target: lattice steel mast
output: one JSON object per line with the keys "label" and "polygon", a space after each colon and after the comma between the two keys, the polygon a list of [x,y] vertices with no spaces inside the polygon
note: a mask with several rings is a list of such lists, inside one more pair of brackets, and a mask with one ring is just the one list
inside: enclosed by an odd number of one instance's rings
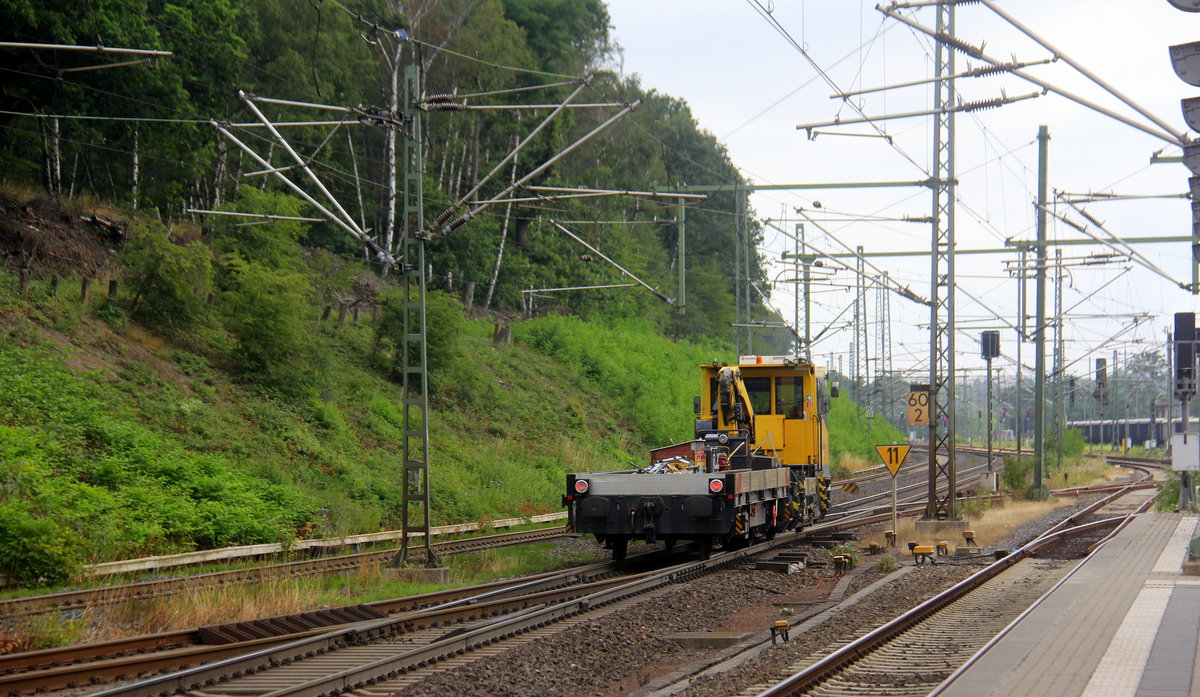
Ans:
{"label": "lattice steel mast", "polygon": [[404,134],[403,161],[402,253],[401,268],[403,329],[402,356],[403,413],[404,431],[402,454],[403,462],[402,532],[400,549],[392,562],[402,566],[409,558],[410,535],[422,534],[426,566],[437,567],[441,564],[431,545],[430,527],[428,384],[425,299],[425,252],[423,204],[422,110],[416,105],[421,93],[419,67],[412,65],[405,68],[403,84],[403,117],[408,131]]}
{"label": "lattice steel mast", "polygon": [[[924,520],[957,519],[955,439],[955,388],[953,378],[955,367],[955,287],[954,283],[955,159],[954,153],[955,131],[955,50],[943,41],[937,41],[935,53],[935,73],[938,80],[934,86],[933,185],[930,312],[930,398],[928,499]],[[942,36],[952,36],[954,32],[955,0],[937,3],[937,33]],[[946,496],[938,497],[938,484],[945,482]]]}
{"label": "lattice steel mast", "polygon": [[875,332],[876,340],[876,366],[874,392],[877,396],[875,400],[878,410],[888,418],[894,416],[890,397],[892,364],[891,356],[892,342],[890,327],[890,292],[888,288],[888,272],[884,271],[884,283],[878,286],[877,293],[876,311],[878,320]]}

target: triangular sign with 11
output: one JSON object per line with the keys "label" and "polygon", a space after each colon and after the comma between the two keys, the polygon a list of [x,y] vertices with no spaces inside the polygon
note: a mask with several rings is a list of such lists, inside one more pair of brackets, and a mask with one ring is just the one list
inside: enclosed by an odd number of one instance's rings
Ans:
{"label": "triangular sign with 11", "polygon": [[903,464],[906,459],[911,446],[909,445],[880,445],[875,447],[883,462],[893,477],[897,475],[899,469]]}

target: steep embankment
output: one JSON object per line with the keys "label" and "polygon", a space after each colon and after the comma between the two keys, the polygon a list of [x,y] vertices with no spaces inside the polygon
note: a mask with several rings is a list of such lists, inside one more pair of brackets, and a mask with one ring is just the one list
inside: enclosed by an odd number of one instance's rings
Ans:
{"label": "steep embankment", "polygon": [[[293,539],[297,536],[375,531],[399,526],[404,418],[395,367],[396,291],[350,261],[318,253],[282,258],[272,267],[250,265],[231,253],[222,259],[221,280],[192,293],[180,279],[203,284],[207,247],[169,242],[165,232],[107,219],[103,224],[48,209],[9,207],[0,238],[18,252],[37,242],[39,260],[71,259],[60,267],[48,262],[24,273],[0,270],[0,570],[25,584],[64,581],[84,563],[226,545]],[[460,302],[443,292],[429,294],[432,507],[435,524],[558,511],[565,472],[642,464],[647,447],[690,437],[697,364],[732,358],[731,346],[668,340],[650,320],[552,315],[512,324],[513,342],[493,340],[495,316],[466,317]],[[366,298],[353,300],[362,313],[328,313],[319,291],[333,277]],[[75,268],[95,279],[86,299]],[[40,237],[15,234],[25,228],[53,231]],[[115,298],[101,279],[119,280]],[[852,404],[835,408],[854,416]]]}
{"label": "steep embankment", "polygon": [[[312,341],[302,371],[320,375],[311,390],[264,388],[230,359],[229,339],[218,322],[201,323],[189,332],[149,330],[126,316],[132,300],[121,292],[114,301],[95,288],[85,301],[78,279],[55,286],[48,270],[25,284],[12,272],[0,272],[0,483],[0,571],[27,583],[63,580],[83,563],[196,548],[284,539],[303,534],[371,531],[399,524],[402,421],[400,390],[381,351],[370,312],[357,321],[319,320],[321,307],[311,306],[305,328]],[[516,325],[514,343],[493,343],[493,318],[467,319],[454,299],[435,293],[432,314],[438,323],[431,391],[432,498],[436,523],[557,511],[564,472],[641,462],[647,444],[688,437],[694,365],[729,352],[720,346],[701,347],[664,340],[648,322],[544,318]]]}
{"label": "steep embankment", "polygon": [[[83,302],[65,287],[55,299],[35,282],[30,300],[17,299],[15,278],[0,276],[0,311],[4,325],[0,351],[0,477],[6,493],[0,511],[0,567],[26,581],[60,578],[84,562],[237,543],[285,539],[309,527],[332,532],[360,532],[395,526],[400,502],[400,443],[402,424],[399,389],[364,363],[371,332],[365,327],[318,326],[319,341],[326,347],[328,385],[318,396],[299,402],[233,381],[205,357],[124,321],[107,322],[91,315],[107,301]],[[522,345],[496,346],[490,342],[490,321],[464,322],[441,388],[435,383],[431,425],[434,518],[441,523],[555,510],[565,470],[624,465],[643,449],[629,409],[578,385],[569,369]]]}

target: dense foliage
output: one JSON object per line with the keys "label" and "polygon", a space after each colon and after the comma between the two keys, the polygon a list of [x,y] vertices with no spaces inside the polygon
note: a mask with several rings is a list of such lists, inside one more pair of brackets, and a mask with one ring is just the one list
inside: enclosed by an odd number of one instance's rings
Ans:
{"label": "dense foliage", "polygon": [[[649,284],[673,291],[685,266],[688,312],[682,314],[648,293],[571,292],[536,301],[558,311],[648,317],[670,336],[727,338],[734,318],[734,248],[761,235],[753,219],[739,233],[734,214],[748,199],[740,177],[716,138],[698,127],[686,104],[613,72],[607,10],[600,0],[414,0],[396,5],[380,0],[308,4],[269,0],[234,3],[224,0],[97,0],[87,3],[0,0],[0,21],[15,41],[167,50],[173,55],[103,70],[72,70],[127,60],[125,55],[29,49],[11,50],[0,89],[0,122],[10,146],[0,151],[0,166],[11,181],[42,185],[54,198],[84,197],[157,210],[162,217],[203,221],[218,253],[238,253],[249,262],[273,264],[262,255],[300,229],[304,245],[344,253],[361,252],[361,245],[333,223],[242,228],[185,212],[190,208],[217,208],[291,216],[323,215],[303,201],[278,197],[284,187],[269,176],[245,177],[264,168],[208,124],[256,121],[237,92],[386,113],[391,104],[393,79],[408,65],[420,66],[425,95],[482,95],[459,99],[473,106],[560,102],[577,87],[574,77],[592,76],[577,102],[641,103],[637,110],[528,183],[641,191],[696,183],[728,185],[686,213],[686,259],[678,259],[677,200],[622,197],[552,201],[540,206],[491,206],[463,227],[432,242],[427,259],[436,283],[451,290],[473,283],[478,304],[505,311],[524,307],[523,290],[610,284],[629,280],[554,227],[549,220],[598,222],[567,226]],[[426,220],[431,220],[468,191],[547,115],[540,111],[428,111],[423,119]],[[397,251],[399,236],[389,225],[388,128],[377,126],[284,128],[289,142],[310,160],[332,194],[380,243]],[[570,110],[556,118],[472,198],[490,197],[611,117],[616,107]],[[233,134],[277,166],[295,163],[262,129],[231,127]],[[325,119],[329,113],[297,107],[259,105],[274,121]],[[763,330],[759,345],[785,353],[789,336],[777,329]],[[773,319],[755,294],[750,295],[759,319]],[[403,27],[415,40],[399,43],[393,30]],[[137,314],[149,318],[157,308],[138,306]],[[752,281],[764,280],[759,264],[753,264]],[[288,173],[316,193],[301,173]],[[534,92],[494,93],[543,86]]]}
{"label": "dense foliage", "polygon": [[874,464],[878,463],[878,456],[874,446],[905,442],[904,434],[884,418],[868,418],[865,411],[845,394],[831,401],[828,425],[832,460],[836,463],[845,455],[867,460]]}
{"label": "dense foliage", "polygon": [[[89,248],[98,262],[85,269],[52,253],[27,253],[5,230],[37,227],[22,221],[0,230],[10,261],[0,279],[0,570],[26,584],[63,581],[90,562],[238,543],[294,539],[299,534],[363,532],[396,527],[402,498],[400,450],[406,428],[398,368],[404,361],[404,286],[346,233],[300,196],[269,176],[247,176],[265,168],[211,126],[255,120],[236,92],[345,106],[391,117],[392,83],[406,65],[419,66],[426,95],[480,93],[469,104],[560,103],[589,74],[579,102],[641,103],[636,111],[534,178],[529,184],[647,191],[691,183],[726,185],[686,213],[686,258],[680,258],[677,199],[621,196],[493,207],[427,244],[429,385],[416,385],[429,395],[435,524],[557,511],[564,472],[640,464],[648,446],[690,438],[696,364],[732,357],[736,247],[759,239],[754,221],[734,222],[748,200],[739,175],[715,137],[699,128],[684,102],[649,90],[612,70],[607,11],[600,0],[375,0],[306,4],[272,0],[95,0],[87,2],[0,0],[0,18],[13,41],[168,50],[174,55],[98,70],[75,70],[126,61],[131,56],[24,48],[9,55],[0,84],[0,158],[7,211],[22,210],[35,191],[46,243]],[[587,107],[557,116],[507,167],[496,166],[548,111],[428,111],[423,118],[424,214],[431,221],[495,168],[498,175],[468,199],[494,195],[611,117],[615,107]],[[378,245],[397,244],[389,212],[389,136],[403,144],[404,127],[289,127],[287,137]],[[686,266],[687,308],[674,308],[640,287],[530,295],[524,290],[617,284],[630,280],[553,226],[563,224],[636,276],[671,296]],[[292,163],[261,129],[228,127],[275,167]],[[791,339],[779,330],[763,329],[754,339],[760,353],[787,353]],[[113,286],[95,283],[90,297],[62,278],[92,282],[98,269],[113,269]],[[262,106],[276,120],[312,120],[309,108]],[[533,318],[511,326],[517,342],[493,341],[493,332],[523,311]],[[259,214],[270,218],[204,217],[190,209]],[[755,297],[755,319],[772,319]],[[417,40],[396,43],[400,26]],[[853,438],[834,448],[860,449]]]}

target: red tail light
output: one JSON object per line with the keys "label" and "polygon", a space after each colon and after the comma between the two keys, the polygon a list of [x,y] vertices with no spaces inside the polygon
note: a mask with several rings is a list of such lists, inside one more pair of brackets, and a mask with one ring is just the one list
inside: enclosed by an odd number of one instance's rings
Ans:
{"label": "red tail light", "polygon": [[721,493],[724,489],[724,481],[721,479],[710,479],[708,486],[709,491],[713,494],[717,494]]}
{"label": "red tail light", "polygon": [[589,482],[586,480],[579,479],[581,480],[575,480],[574,485],[574,489],[577,493],[581,494],[585,494],[589,489]]}

